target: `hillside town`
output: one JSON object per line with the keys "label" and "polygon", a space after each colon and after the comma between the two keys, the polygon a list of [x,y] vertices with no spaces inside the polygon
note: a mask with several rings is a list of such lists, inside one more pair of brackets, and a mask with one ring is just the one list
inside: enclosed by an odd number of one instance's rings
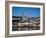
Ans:
{"label": "hillside town", "polygon": [[33,30],[40,30],[40,16],[36,17],[23,16],[12,16],[12,25],[13,29],[11,30],[16,31],[20,31]]}

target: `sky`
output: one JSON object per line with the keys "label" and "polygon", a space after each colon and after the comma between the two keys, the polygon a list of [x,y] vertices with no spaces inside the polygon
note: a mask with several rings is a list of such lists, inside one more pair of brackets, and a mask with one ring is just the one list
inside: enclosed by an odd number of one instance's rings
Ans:
{"label": "sky", "polygon": [[23,12],[24,14],[24,16],[40,16],[40,8],[30,7],[12,7],[12,16],[23,16]]}

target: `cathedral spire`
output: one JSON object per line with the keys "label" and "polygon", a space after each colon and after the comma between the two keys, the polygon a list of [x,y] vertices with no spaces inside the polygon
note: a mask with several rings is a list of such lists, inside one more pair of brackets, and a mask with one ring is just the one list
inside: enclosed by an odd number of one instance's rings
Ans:
{"label": "cathedral spire", "polygon": [[23,15],[24,17],[24,13],[23,11]]}

